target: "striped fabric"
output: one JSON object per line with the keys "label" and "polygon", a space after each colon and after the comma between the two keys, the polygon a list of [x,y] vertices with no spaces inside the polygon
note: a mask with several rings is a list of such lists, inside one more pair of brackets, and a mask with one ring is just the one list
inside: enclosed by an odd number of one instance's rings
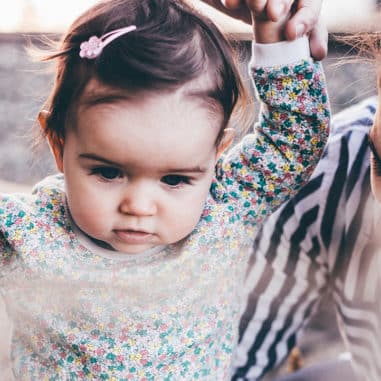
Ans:
{"label": "striped fabric", "polygon": [[257,380],[284,359],[296,343],[299,336],[326,292],[332,292],[342,333],[352,355],[355,368],[360,376],[359,380],[381,381],[381,245],[377,243],[377,237],[381,243],[381,209],[373,198],[370,190],[368,132],[374,117],[377,99],[373,97],[343,111],[335,116],[331,135],[323,156],[310,180],[293,199],[283,205],[266,222],[258,234],[250,261],[246,282],[247,301],[240,324],[240,340],[235,360],[235,373],[232,380]]}

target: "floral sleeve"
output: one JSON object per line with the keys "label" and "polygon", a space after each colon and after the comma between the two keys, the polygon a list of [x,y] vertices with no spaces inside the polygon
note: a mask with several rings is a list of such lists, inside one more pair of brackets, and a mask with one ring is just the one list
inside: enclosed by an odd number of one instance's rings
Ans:
{"label": "floral sleeve", "polygon": [[257,94],[261,101],[261,110],[259,120],[254,127],[254,132],[245,136],[243,140],[220,159],[217,165],[217,180],[212,186],[215,196],[238,205],[237,212],[245,223],[256,224],[297,191],[310,176],[321,155],[327,139],[329,127],[330,111],[324,76],[321,65],[310,60],[304,60],[292,65],[272,67],[257,67],[252,71]]}

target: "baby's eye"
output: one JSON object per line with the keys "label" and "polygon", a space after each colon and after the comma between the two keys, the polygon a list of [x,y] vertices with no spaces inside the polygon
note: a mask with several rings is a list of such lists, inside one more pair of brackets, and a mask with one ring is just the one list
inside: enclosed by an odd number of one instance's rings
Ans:
{"label": "baby's eye", "polygon": [[109,180],[114,180],[114,179],[123,177],[123,174],[121,170],[117,168],[109,167],[99,167],[92,169],[92,174],[93,174],[97,175],[104,179]]}
{"label": "baby's eye", "polygon": [[190,180],[189,177],[181,175],[167,175],[163,177],[162,176],[161,181],[164,183],[172,187],[175,187],[182,184],[190,184]]}

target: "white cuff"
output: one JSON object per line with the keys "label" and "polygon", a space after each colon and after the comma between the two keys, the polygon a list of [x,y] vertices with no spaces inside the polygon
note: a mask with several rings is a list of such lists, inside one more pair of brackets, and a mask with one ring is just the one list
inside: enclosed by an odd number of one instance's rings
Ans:
{"label": "white cuff", "polygon": [[292,41],[283,41],[275,43],[262,44],[253,42],[252,47],[252,58],[249,66],[263,66],[267,67],[269,66],[288,65],[304,59],[311,60],[308,36],[304,36]]}

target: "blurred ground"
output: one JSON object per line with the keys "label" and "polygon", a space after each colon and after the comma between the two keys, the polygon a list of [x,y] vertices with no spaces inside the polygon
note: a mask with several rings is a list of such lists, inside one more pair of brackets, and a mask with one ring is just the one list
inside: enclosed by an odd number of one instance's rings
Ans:
{"label": "blurred ground", "polygon": [[[55,170],[46,146],[41,152],[32,153],[33,137],[37,131],[34,120],[50,88],[52,81],[51,74],[46,73],[41,64],[31,63],[24,49],[25,36],[13,35],[0,35],[0,187],[0,191],[6,192],[14,189],[14,183],[18,183],[17,190],[28,189],[30,185]],[[375,93],[375,76],[371,67],[360,62],[347,64],[337,65],[347,53],[347,49],[330,42],[330,55],[324,62],[332,108],[336,112]],[[327,298],[317,315],[311,323],[300,345],[305,365],[334,357],[344,349],[339,338],[335,317]],[[8,333],[4,326],[0,326],[0,340]],[[4,374],[4,369],[0,367],[0,374]],[[4,350],[4,343],[0,342],[0,346]],[[286,371],[284,366],[280,372]],[[0,320],[2,311],[0,305]],[[26,189],[24,184],[29,185]],[[0,363],[2,358],[0,352]]]}

